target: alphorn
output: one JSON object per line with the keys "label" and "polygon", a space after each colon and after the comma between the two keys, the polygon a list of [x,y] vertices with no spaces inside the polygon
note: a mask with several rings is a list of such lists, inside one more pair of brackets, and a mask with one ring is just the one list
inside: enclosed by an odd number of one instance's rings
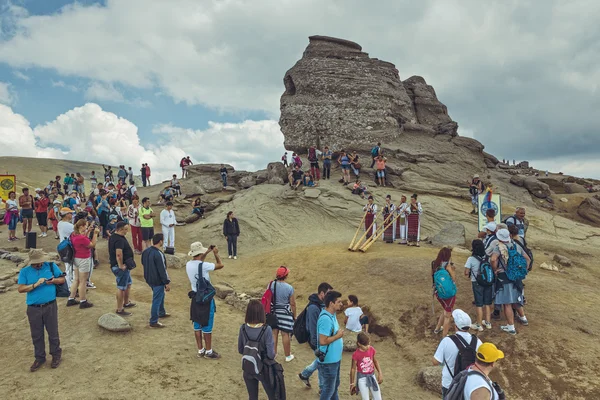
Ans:
{"label": "alphorn", "polygon": [[373,226],[375,223],[378,217],[378,214],[373,220],[369,227],[365,231],[365,232],[361,237],[355,244],[351,251],[356,251],[359,247],[360,246],[362,241],[364,240],[368,233],[368,232],[372,231]]}
{"label": "alphorn", "polygon": [[359,232],[362,227],[367,215],[368,211],[363,215],[363,217],[360,223],[352,240],[348,248],[349,251],[352,251],[354,244]]}
{"label": "alphorn", "polygon": [[374,238],[379,236],[380,232],[385,231],[385,228],[386,224],[390,219],[393,215],[394,214],[388,214],[388,216],[383,220],[382,224],[378,227],[373,235],[367,239],[365,241],[360,247],[362,247],[371,241]]}
{"label": "alphorn", "polygon": [[369,247],[383,235],[385,231],[389,226],[393,226],[393,225],[399,217],[399,215],[395,217],[394,217],[392,221],[387,225],[384,228],[375,238],[372,237],[373,240],[365,242],[361,248],[358,250],[363,253],[367,251]]}

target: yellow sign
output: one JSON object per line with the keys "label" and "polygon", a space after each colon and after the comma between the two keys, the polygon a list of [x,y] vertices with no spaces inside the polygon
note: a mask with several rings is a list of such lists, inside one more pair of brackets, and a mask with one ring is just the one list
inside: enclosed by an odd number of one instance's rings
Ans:
{"label": "yellow sign", "polygon": [[0,199],[6,201],[9,197],[9,193],[12,191],[16,191],[16,175],[0,175]]}
{"label": "yellow sign", "polygon": [[501,196],[498,194],[492,194],[490,202],[486,200],[487,192],[479,195],[478,200],[479,231],[485,231],[485,225],[487,224],[486,211],[490,208],[494,209],[495,213],[495,221],[498,225],[502,221],[501,206]]}

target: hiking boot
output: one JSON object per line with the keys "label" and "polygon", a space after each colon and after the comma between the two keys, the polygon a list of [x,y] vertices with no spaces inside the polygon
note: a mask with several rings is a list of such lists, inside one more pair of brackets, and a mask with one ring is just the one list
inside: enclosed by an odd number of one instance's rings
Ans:
{"label": "hiking boot", "polygon": [[136,303],[134,303],[130,301],[128,303],[123,305],[124,308],[131,308],[136,307]]}
{"label": "hiking boot", "polygon": [[69,299],[66,304],[67,308],[68,307],[80,304],[80,301],[79,301],[75,299]]}
{"label": "hiking boot", "polygon": [[481,332],[484,330],[482,326],[478,323],[475,323],[471,325],[471,329]]}
{"label": "hiking boot", "polygon": [[60,365],[62,359],[60,355],[56,356],[53,356],[52,359],[51,364],[51,368],[55,369],[56,368]]}
{"label": "hiking boot", "polygon": [[156,323],[152,323],[148,325],[152,328],[164,328],[167,326],[159,322]]}
{"label": "hiking boot", "polygon": [[517,334],[516,330],[511,328],[507,325],[505,326],[500,326],[501,330],[511,335],[515,335]]}
{"label": "hiking boot", "polygon": [[130,312],[128,312],[124,310],[119,311],[118,309],[115,313],[118,315],[125,317],[127,316],[131,316],[133,314]]}
{"label": "hiking boot", "polygon": [[301,381],[307,386],[305,387],[311,388],[311,384],[310,383],[309,378],[304,377],[301,372],[300,374],[299,372],[298,376]]}
{"label": "hiking boot", "polygon": [[528,321],[526,317],[520,318],[522,317],[518,317],[518,319],[517,319],[522,325],[527,326],[529,325]]}
{"label": "hiking boot", "polygon": [[214,350],[209,353],[210,352],[206,352],[204,355],[204,358],[209,359],[220,359],[221,357],[221,355],[215,351]]}
{"label": "hiking boot", "polygon": [[485,321],[482,321],[482,322],[486,329],[488,329],[488,330],[492,328],[492,326],[491,322],[487,321],[483,320]]}
{"label": "hiking boot", "polygon": [[90,308],[94,306],[93,303],[92,303],[88,301],[82,301],[84,302],[80,302],[79,307],[81,309]]}
{"label": "hiking boot", "polygon": [[46,361],[45,359],[43,360],[38,360],[36,359],[32,365],[30,367],[30,372],[34,372],[38,370]]}

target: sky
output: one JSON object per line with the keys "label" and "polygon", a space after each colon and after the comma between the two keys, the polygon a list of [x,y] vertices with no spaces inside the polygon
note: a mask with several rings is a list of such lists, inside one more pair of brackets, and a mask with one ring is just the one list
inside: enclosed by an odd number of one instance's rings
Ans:
{"label": "sky", "polygon": [[498,159],[528,160],[537,168],[600,179],[600,23],[600,2],[596,0],[515,0],[483,2],[474,0],[381,0],[373,3],[360,0],[168,0],[42,0],[0,0],[0,155],[65,158],[135,166],[147,161],[154,172],[165,177],[177,170],[181,156],[190,155],[195,162],[226,162],[239,169],[256,170],[265,168],[268,162],[281,159],[284,141],[277,122],[285,72],[300,59],[311,35],[335,36],[358,42],[369,55],[396,64],[402,80],[414,75],[424,76],[460,127],[459,134],[480,140]]}

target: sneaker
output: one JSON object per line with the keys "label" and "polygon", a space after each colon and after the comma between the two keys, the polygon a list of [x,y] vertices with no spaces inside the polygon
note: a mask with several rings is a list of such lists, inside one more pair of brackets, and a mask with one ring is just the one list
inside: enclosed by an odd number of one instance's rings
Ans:
{"label": "sneaker", "polygon": [[67,308],[68,307],[80,304],[80,301],[79,301],[75,299],[69,299],[66,304]]}
{"label": "sneaker", "polygon": [[100,264],[98,260],[94,260],[94,268],[97,268],[99,264]]}
{"label": "sneaker", "polygon": [[475,323],[471,325],[471,329],[481,332],[484,330],[482,326],[478,323]]}
{"label": "sneaker", "polygon": [[214,350],[210,352],[211,353],[207,352],[205,353],[204,358],[211,359],[220,359],[221,357],[221,355],[215,351]]}
{"label": "sneaker", "polygon": [[159,318],[167,318],[171,316],[171,314],[167,313],[166,313],[162,315],[159,315]]}
{"label": "sneaker", "polygon": [[56,368],[60,365],[62,359],[60,355],[58,356],[53,356],[52,359],[51,364],[51,368],[55,369]]}
{"label": "sneaker", "polygon": [[203,348],[203,350],[198,350],[197,355],[198,358],[204,358],[206,352]]}
{"label": "sneaker", "polygon": [[522,325],[527,326],[529,325],[528,321],[526,317],[521,318],[520,316],[518,319],[518,320]]}
{"label": "sneaker", "polygon": [[511,335],[516,335],[516,330],[512,329],[507,325],[505,326],[500,326],[501,330]]}
{"label": "sneaker", "polygon": [[485,328],[489,330],[490,328],[491,330],[492,326],[491,322],[487,321],[483,320],[485,321],[482,321],[484,326],[485,326]]}
{"label": "sneaker", "polygon": [[41,360],[43,361],[37,360],[35,360],[33,364],[30,367],[30,372],[34,372],[38,370],[46,361],[47,360]]}
{"label": "sneaker", "polygon": [[122,307],[127,308],[132,308],[136,306],[136,303],[134,303],[130,301]]}
{"label": "sneaker", "polygon": [[93,303],[92,303],[88,301],[83,301],[85,302],[80,302],[79,307],[81,309],[90,308],[94,306]]}
{"label": "sneaker", "polygon": [[133,314],[130,312],[128,312],[124,310],[119,311],[118,309],[115,313],[118,315],[125,317],[127,316],[131,316]]}
{"label": "sneaker", "polygon": [[441,328],[435,329],[434,330],[434,334],[436,334],[436,335],[442,332],[443,330],[442,326]]}
{"label": "sneaker", "polygon": [[298,376],[301,381],[307,386],[305,387],[311,388],[311,384],[310,383],[309,378],[304,377],[301,372],[300,374],[299,372]]}
{"label": "sneaker", "polygon": [[43,237],[47,237],[47,233],[43,233],[42,236]]}
{"label": "sneaker", "polygon": [[233,259],[236,260],[237,260],[237,256],[234,256]]}
{"label": "sneaker", "polygon": [[44,237],[44,235],[42,232],[41,234],[37,236],[40,238]]}
{"label": "sneaker", "polygon": [[232,256],[230,255],[227,257],[230,259],[232,259]]}
{"label": "sneaker", "polygon": [[294,355],[289,355],[291,356],[286,356],[285,360],[286,362],[290,362],[295,358]]}
{"label": "sneaker", "polygon": [[96,289],[96,286],[91,282],[87,282],[86,284],[86,288],[89,289]]}
{"label": "sneaker", "polygon": [[148,325],[152,328],[163,328],[167,327],[163,324],[159,322],[155,322],[157,323],[152,323]]}

